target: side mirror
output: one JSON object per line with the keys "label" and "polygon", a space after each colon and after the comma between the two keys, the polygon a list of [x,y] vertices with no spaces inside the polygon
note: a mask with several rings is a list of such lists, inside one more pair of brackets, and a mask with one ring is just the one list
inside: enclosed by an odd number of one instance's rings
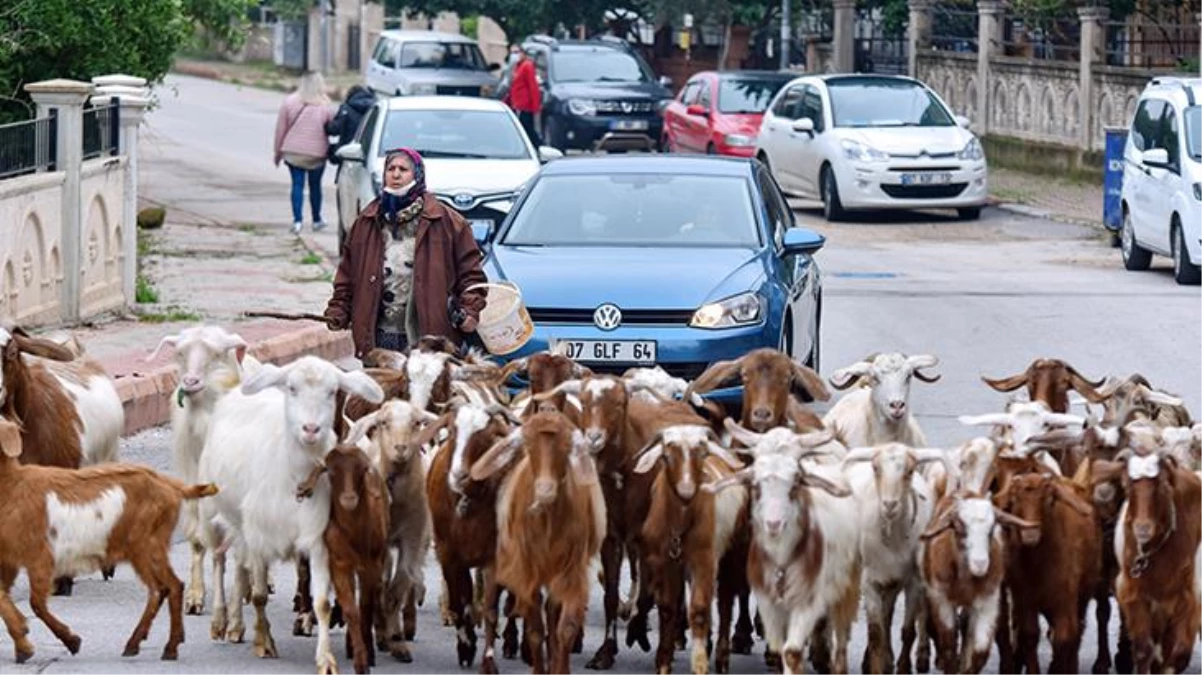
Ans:
{"label": "side mirror", "polygon": [[968,129],[971,124],[971,120],[967,116],[961,115],[957,115],[953,118],[957,125],[963,128]]}
{"label": "side mirror", "polygon": [[538,155],[540,163],[546,163],[563,157],[564,153],[556,148],[548,146],[540,146],[538,149]]}
{"label": "side mirror", "polygon": [[499,63],[493,63],[489,65],[488,69],[491,73],[502,69],[502,65]]}
{"label": "side mirror", "polygon": [[363,163],[364,159],[363,149],[360,143],[356,142],[350,142],[337,149],[334,155],[345,161],[349,161]]}
{"label": "side mirror", "polygon": [[1145,151],[1142,155],[1141,159],[1144,164],[1149,167],[1168,168],[1170,164],[1168,153],[1166,149],[1162,148],[1156,148]]}
{"label": "side mirror", "polygon": [[472,233],[477,245],[482,247],[490,241],[493,231],[493,226],[491,222],[472,221],[471,225]]}
{"label": "side mirror", "polygon": [[784,252],[792,254],[813,254],[822,248],[825,243],[825,236],[806,228],[794,227],[784,231],[782,242]]}
{"label": "side mirror", "polygon": [[658,83],[662,86],[666,88],[671,89],[673,83],[671,78],[667,76],[660,76],[658,79]]}
{"label": "side mirror", "polygon": [[700,104],[690,104],[686,109],[686,114],[690,116],[700,116],[704,117],[708,115],[708,110]]}
{"label": "side mirror", "polygon": [[814,121],[807,117],[798,119],[793,122],[791,127],[794,132],[805,133],[813,136],[814,128]]}

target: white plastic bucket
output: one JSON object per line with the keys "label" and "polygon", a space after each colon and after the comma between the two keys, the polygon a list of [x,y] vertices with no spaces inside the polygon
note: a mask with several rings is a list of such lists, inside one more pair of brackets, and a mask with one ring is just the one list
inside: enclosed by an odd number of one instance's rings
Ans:
{"label": "white plastic bucket", "polygon": [[515,284],[507,282],[476,284],[465,289],[489,288],[486,305],[481,312],[476,332],[489,352],[496,355],[506,355],[519,349],[527,343],[533,334],[534,325],[523,303],[521,293]]}

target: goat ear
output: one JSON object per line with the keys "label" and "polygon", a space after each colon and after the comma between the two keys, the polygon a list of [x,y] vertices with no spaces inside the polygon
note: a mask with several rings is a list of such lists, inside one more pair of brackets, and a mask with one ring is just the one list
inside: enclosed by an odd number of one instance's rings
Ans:
{"label": "goat ear", "polygon": [[0,420],[0,448],[5,456],[12,458],[18,458],[22,453],[22,442],[19,424],[6,420]]}
{"label": "goat ear", "polygon": [[749,483],[754,477],[754,468],[748,467],[730,475],[713,482],[706,483],[701,486],[701,490],[711,494],[715,494],[723,490],[736,485]]}
{"label": "goat ear", "polygon": [[178,335],[169,335],[163,337],[150,355],[146,357],[145,361],[150,362],[155,360],[163,349],[164,347],[169,346],[173,348],[177,346],[180,336]]}
{"label": "goat ear", "polygon": [[528,358],[520,358],[506,363],[501,369],[498,379],[503,384],[509,380],[515,373],[526,373],[528,366]]}
{"label": "goat ear", "polygon": [[920,538],[924,540],[929,540],[937,536],[946,530],[952,527],[953,521],[957,516],[955,507],[945,509],[937,520],[928,527],[925,531],[921,533]]}
{"label": "goat ear", "polygon": [[269,363],[264,363],[256,371],[243,378],[241,390],[244,395],[254,395],[270,387],[279,386],[287,376],[289,370]]}
{"label": "goat ear", "polygon": [[417,448],[424,448],[427,444],[436,439],[441,430],[454,419],[455,413],[449,412],[439,417],[435,418],[433,422],[423,428],[411,442]]}
{"label": "goat ear", "polygon": [[734,360],[720,361],[712,364],[691,384],[686,394],[695,392],[700,393],[711,391],[737,375],[742,365],[742,358]]}
{"label": "goat ear", "polygon": [[828,401],[831,395],[820,375],[809,367],[795,361],[791,361],[793,377],[793,384],[802,388],[814,399],[820,401]]}
{"label": "goat ear", "polygon": [[360,371],[353,372],[339,372],[340,387],[345,391],[358,396],[368,402],[374,404],[382,403],[384,399],[384,392],[380,385],[370,376]]}
{"label": "goat ear", "polygon": [[473,480],[480,481],[486,480],[508,465],[515,459],[518,452],[523,446],[522,429],[515,429],[509,435],[495,443],[473,464],[470,470],[470,475]]}
{"label": "goat ear", "polygon": [[983,376],[981,376],[982,381],[995,390],[1001,392],[1010,392],[1028,383],[1029,375],[1026,371],[1006,378],[994,379]]}
{"label": "goat ear", "polygon": [[830,378],[830,382],[832,386],[839,390],[845,390],[854,384],[862,377],[866,375],[870,372],[872,366],[871,361],[861,361],[846,367],[838,369]]}
{"label": "goat ear", "polygon": [[642,451],[638,456],[637,462],[633,470],[635,473],[642,474],[646,473],[651,470],[662,456],[663,452],[663,444],[657,440],[656,442]]}
{"label": "goat ear", "polygon": [[1082,515],[1091,517],[1094,513],[1093,507],[1070,486],[1051,478],[1053,493],[1056,499],[1063,502]]}
{"label": "goat ear", "polygon": [[725,448],[713,440],[708,440],[707,445],[709,452],[719,459],[729,467],[734,470],[739,470],[744,467],[743,463]]}
{"label": "goat ear", "polygon": [[846,486],[829,481],[822,477],[805,471],[803,467],[802,472],[801,483],[809,488],[820,489],[837,498],[849,497],[852,493]]}
{"label": "goat ear", "polygon": [[72,361],[76,358],[74,353],[69,349],[56,343],[41,338],[29,337],[21,333],[14,333],[13,337],[22,352],[51,360],[66,362]]}
{"label": "goat ear", "polygon": [[344,443],[347,445],[356,445],[369,434],[370,430],[378,423],[380,411],[375,411],[353,422],[348,422],[349,428]]}

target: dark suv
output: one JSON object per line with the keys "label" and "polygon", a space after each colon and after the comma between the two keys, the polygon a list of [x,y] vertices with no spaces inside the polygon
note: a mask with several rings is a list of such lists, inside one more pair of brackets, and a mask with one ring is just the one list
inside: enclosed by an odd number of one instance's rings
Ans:
{"label": "dark suv", "polygon": [[656,80],[650,68],[628,43],[620,39],[560,40],[544,36],[534,36],[523,42],[523,48],[533,55],[543,93],[542,132],[544,143],[559,149],[608,150],[653,149],[662,135],[662,119],[658,112],[660,102],[671,98],[668,78]]}

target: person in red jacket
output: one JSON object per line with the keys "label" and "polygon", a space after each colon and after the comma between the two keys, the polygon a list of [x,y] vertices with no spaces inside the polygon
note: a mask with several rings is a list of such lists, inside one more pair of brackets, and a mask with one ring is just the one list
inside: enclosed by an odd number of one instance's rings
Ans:
{"label": "person in red jacket", "polygon": [[515,110],[524,129],[532,142],[536,147],[542,144],[535,126],[535,115],[541,111],[541,93],[535,73],[535,66],[529,55],[523,49],[520,53],[520,59],[514,71],[508,97],[509,104]]}

